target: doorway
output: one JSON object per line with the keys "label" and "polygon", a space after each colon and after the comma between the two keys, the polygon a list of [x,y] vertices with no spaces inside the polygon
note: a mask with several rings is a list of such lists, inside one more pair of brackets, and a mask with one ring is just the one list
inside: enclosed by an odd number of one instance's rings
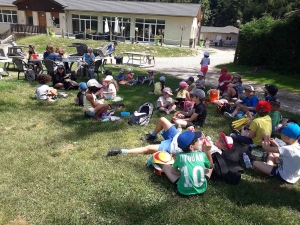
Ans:
{"label": "doorway", "polygon": [[46,13],[44,12],[38,12],[38,14],[39,26],[47,26],[46,19]]}

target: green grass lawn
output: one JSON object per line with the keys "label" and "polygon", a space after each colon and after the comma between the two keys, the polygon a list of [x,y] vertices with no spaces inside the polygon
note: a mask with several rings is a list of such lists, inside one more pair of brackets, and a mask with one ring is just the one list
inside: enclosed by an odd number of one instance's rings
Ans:
{"label": "green grass lawn", "polygon": [[[104,123],[83,117],[83,109],[74,105],[73,100],[78,91],[68,91],[68,99],[59,99],[52,104],[35,100],[33,93],[37,84],[16,79],[16,72],[12,72],[12,77],[6,77],[0,81],[0,172],[0,224],[80,224],[243,224],[298,224],[300,220],[300,183],[293,185],[284,184],[248,169],[237,186],[231,186],[221,182],[209,181],[209,187],[204,195],[185,198],[178,195],[175,186],[170,183],[166,177],[159,177],[153,173],[153,168],[146,168],[145,165],[150,155],[123,155],[107,158],[107,151],[113,147],[131,148],[146,145],[138,139],[146,133],[153,130],[159,117],[165,115],[156,111],[147,127],[129,126],[126,118],[119,122],[108,122]],[[121,86],[117,96],[124,98],[124,111],[134,112],[144,102],[149,101],[156,104],[157,96],[147,94],[153,87],[138,85],[136,86]],[[216,114],[216,106],[211,104],[207,107],[209,111],[205,126],[201,130],[215,141],[220,131],[230,132],[230,121]],[[168,76],[166,84],[174,90],[178,85],[179,80]],[[146,70],[134,69],[135,75],[146,75]],[[107,66],[116,75],[119,68]],[[296,115],[291,115],[299,121],[300,117]],[[156,80],[161,74],[155,74]],[[119,110],[116,115],[121,115]],[[165,116],[170,119],[171,115]]]}
{"label": "green grass lawn", "polygon": [[[87,40],[70,39],[64,38],[45,36],[47,35],[38,35],[34,36],[30,36],[17,40],[17,44],[27,46],[32,43],[35,46],[36,50],[41,55],[45,50],[47,44],[53,44],[54,48],[59,47],[63,48],[67,54],[72,54],[76,53],[76,48],[72,47],[68,47],[73,43],[82,42],[93,48],[100,47],[104,42],[101,41]],[[189,48],[183,47],[182,48],[166,46],[162,46],[139,44],[135,44],[118,42],[116,50],[116,54],[121,54],[126,51],[141,52],[146,52],[157,57],[176,57],[197,55],[197,50],[193,48]],[[28,50],[27,48],[24,48],[24,52]],[[108,42],[104,43],[108,44]]]}

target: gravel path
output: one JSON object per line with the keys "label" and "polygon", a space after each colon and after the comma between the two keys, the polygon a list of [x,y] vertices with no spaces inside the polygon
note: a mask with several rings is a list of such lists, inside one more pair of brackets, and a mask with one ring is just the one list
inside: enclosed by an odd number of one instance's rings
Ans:
{"label": "gravel path", "polygon": [[[199,49],[199,53],[197,56],[189,57],[183,57],[161,58],[155,58],[155,65],[154,70],[168,74],[179,78],[186,79],[190,76],[196,76],[200,68],[200,61],[203,56],[203,51]],[[209,70],[207,74],[206,84],[209,86],[216,87],[218,83],[218,79],[220,75],[219,70],[215,68],[216,65],[233,62],[234,58],[235,49],[227,48],[221,49],[211,48],[212,53],[210,54],[211,64],[209,67]],[[284,90],[280,89],[277,95],[281,102],[281,109],[297,114],[300,114],[300,94],[294,93]],[[257,90],[256,93],[259,99],[263,99],[263,91],[261,87],[265,84],[260,84],[249,81],[243,81],[243,85],[250,84]]]}

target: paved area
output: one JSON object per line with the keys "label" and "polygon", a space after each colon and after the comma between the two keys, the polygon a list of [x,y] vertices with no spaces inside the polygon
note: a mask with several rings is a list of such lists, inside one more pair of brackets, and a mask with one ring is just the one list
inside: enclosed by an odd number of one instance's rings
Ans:
{"label": "paved area", "polygon": [[[204,50],[199,50],[199,54],[197,56],[189,57],[155,58],[156,63],[153,69],[159,72],[162,72],[179,78],[186,79],[190,76],[196,76],[200,68],[200,62],[203,55]],[[217,87],[218,81],[217,81],[220,75],[219,70],[215,68],[216,65],[233,62],[234,59],[235,49],[231,48],[224,48],[220,49],[214,48],[210,48],[209,51],[211,51],[210,57],[211,61],[207,75],[206,84],[212,87]],[[300,115],[300,95],[295,93],[290,92],[285,90],[279,90],[277,95],[281,102],[281,108],[286,111],[292,112]],[[259,84],[249,81],[243,81],[243,85],[249,84],[253,85],[256,90],[256,95],[260,98],[258,99],[263,99],[263,92],[261,87],[265,84]]]}

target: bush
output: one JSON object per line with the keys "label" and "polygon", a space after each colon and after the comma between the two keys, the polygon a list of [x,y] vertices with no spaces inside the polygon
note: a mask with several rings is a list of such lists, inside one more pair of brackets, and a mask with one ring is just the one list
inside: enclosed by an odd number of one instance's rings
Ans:
{"label": "bush", "polygon": [[300,32],[297,24],[300,23],[300,15],[292,15],[283,20],[275,20],[269,16],[265,16],[257,20],[255,19],[241,27],[237,49],[237,56],[236,62],[237,64],[254,66],[265,65],[270,69],[286,73],[300,73],[300,59],[299,52]]}

